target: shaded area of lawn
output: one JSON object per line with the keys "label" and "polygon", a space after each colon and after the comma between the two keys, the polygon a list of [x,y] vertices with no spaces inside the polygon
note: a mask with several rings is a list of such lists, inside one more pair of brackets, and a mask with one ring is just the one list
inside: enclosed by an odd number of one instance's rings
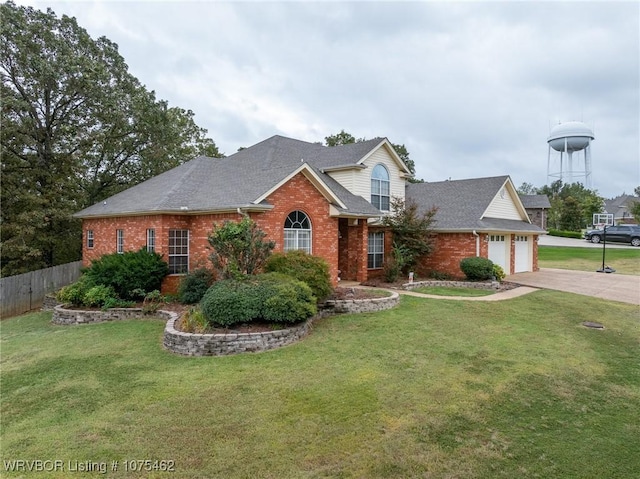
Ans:
{"label": "shaded area of lawn", "polygon": [[[601,248],[566,247],[544,246],[539,246],[538,250],[539,266],[543,268],[553,268],[586,271],[595,271],[602,267],[603,252]],[[640,275],[640,248],[634,249],[619,249],[607,248],[605,251],[605,264],[614,268],[618,274],[623,274]]]}
{"label": "shaded area of lawn", "polygon": [[[2,460],[22,458],[105,461],[131,459],[176,460],[176,473],[126,473],[122,467],[108,477],[311,478],[329,477],[364,478],[429,477],[493,478],[498,477],[633,477],[640,469],[640,425],[636,417],[640,406],[640,366],[636,360],[640,335],[640,319],[637,307],[549,291],[540,291],[502,303],[465,302],[403,297],[399,308],[379,313],[331,317],[317,322],[311,335],[299,344],[265,353],[219,358],[182,358],[161,350],[163,321],[143,320],[70,327],[51,326],[49,312],[29,315],[0,322],[2,382]],[[606,328],[603,332],[582,328],[580,321],[595,314]],[[65,477],[69,474],[39,473],[36,477]]]}

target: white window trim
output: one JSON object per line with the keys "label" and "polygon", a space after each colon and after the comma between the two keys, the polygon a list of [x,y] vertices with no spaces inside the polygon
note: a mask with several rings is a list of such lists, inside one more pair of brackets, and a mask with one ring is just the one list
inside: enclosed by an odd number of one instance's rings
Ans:
{"label": "white window trim", "polygon": [[[312,254],[313,246],[313,226],[310,217],[304,211],[300,210],[294,210],[288,214],[285,220],[285,224],[289,219],[290,215],[294,213],[298,213],[303,214],[309,224],[309,228],[284,228],[285,236],[287,232],[291,232],[295,233],[295,247],[287,247],[287,242],[285,237],[283,247],[283,251],[285,252],[297,250],[302,250],[309,254]],[[309,247],[300,247],[300,232],[309,232]]]}
{"label": "white window trim", "polygon": [[[185,274],[189,272],[190,262],[190,231],[187,229],[170,229],[169,232],[168,258],[169,262],[168,263],[171,270],[171,258],[181,257],[179,258],[187,257],[186,267],[186,271],[182,272],[169,272],[170,275],[181,275]],[[187,250],[186,254],[182,253],[179,254],[171,253],[171,238],[173,232],[182,232],[186,231],[186,244]]]}
{"label": "white window trim", "polygon": [[94,231],[92,230],[87,230],[87,235],[86,239],[87,243],[86,245],[88,249],[93,249],[95,240],[94,237]]}
{"label": "white window trim", "polygon": [[119,255],[124,253],[124,230],[122,229],[117,229],[116,232],[116,251]]}
{"label": "white window trim", "polygon": [[[380,210],[385,212],[390,211],[391,193],[391,187],[390,174],[388,169],[383,163],[379,163],[374,166],[371,176],[370,180],[371,196],[370,200],[372,205]],[[373,176],[375,171],[380,166],[386,173],[387,179],[374,178]],[[385,209],[382,206],[382,201],[383,197],[388,199],[389,207]],[[373,187],[375,181],[378,186],[379,193],[374,195],[374,189]],[[382,189],[383,183],[387,185],[388,194],[382,194],[383,188]],[[377,205],[374,201],[374,196],[378,198]]]}
{"label": "white window trim", "polygon": [[[379,269],[383,268],[384,260],[384,232],[380,231],[368,232],[368,236],[367,253],[368,251],[367,260],[367,269]],[[371,251],[372,241],[372,235],[374,238],[381,235],[381,251]],[[373,254],[373,266],[370,267],[369,264],[370,264],[369,259]],[[377,264],[376,259],[377,256],[381,256],[380,260],[380,264]],[[375,239],[373,245],[376,246]]]}
{"label": "white window trim", "polygon": [[155,229],[151,228],[147,230],[147,237],[146,246],[147,252],[151,252],[151,253],[155,252],[156,242],[156,240]]}

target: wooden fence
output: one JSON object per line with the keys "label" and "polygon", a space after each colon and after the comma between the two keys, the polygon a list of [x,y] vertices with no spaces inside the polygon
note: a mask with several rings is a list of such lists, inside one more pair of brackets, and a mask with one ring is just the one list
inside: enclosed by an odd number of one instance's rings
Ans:
{"label": "wooden fence", "polygon": [[18,275],[0,278],[0,298],[1,306],[0,317],[4,318],[20,314],[42,306],[45,295],[74,282],[80,277],[81,261],[78,261]]}

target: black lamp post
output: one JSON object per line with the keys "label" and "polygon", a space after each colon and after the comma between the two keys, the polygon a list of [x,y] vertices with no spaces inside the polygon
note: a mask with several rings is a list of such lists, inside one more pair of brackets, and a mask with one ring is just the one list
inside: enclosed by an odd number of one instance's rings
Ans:
{"label": "black lamp post", "polygon": [[602,264],[602,268],[597,270],[596,272],[603,273],[611,273],[615,272],[615,269],[608,267],[610,266],[605,266],[605,262],[606,242],[606,236],[607,226],[605,223],[603,233],[603,245]]}

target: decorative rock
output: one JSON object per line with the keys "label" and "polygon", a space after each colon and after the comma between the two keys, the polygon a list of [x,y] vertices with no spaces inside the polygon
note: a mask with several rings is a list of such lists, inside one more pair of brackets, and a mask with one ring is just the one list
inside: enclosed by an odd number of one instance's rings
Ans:
{"label": "decorative rock", "polygon": [[356,313],[375,312],[393,308],[399,303],[399,294],[396,292],[391,292],[391,296],[377,298],[363,299],[335,300],[328,300],[323,303],[322,308],[327,311],[333,313]]}

